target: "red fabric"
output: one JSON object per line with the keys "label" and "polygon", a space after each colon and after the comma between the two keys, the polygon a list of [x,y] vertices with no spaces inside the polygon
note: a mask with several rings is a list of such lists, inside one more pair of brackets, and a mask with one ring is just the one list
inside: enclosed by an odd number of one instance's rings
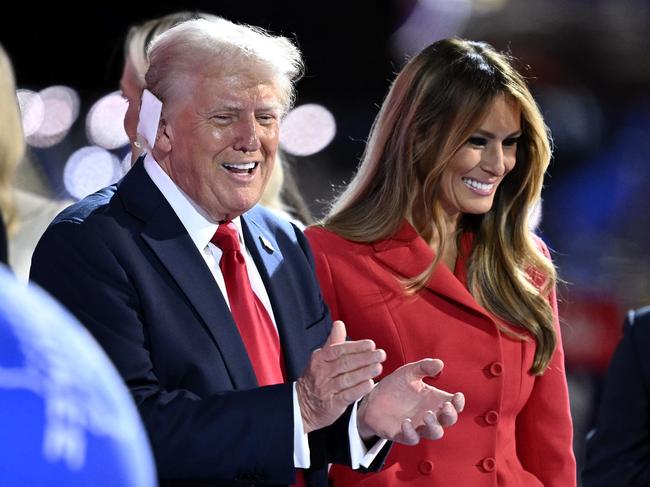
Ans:
{"label": "red fabric", "polygon": [[291,484],[291,487],[306,487],[307,485],[304,473],[305,472],[301,469],[296,469],[296,482],[293,484]]}
{"label": "red fabric", "polygon": [[221,249],[223,253],[219,264],[224,277],[231,311],[254,369],[258,382],[260,386],[284,383],[282,369],[279,337],[276,329],[267,311],[252,289],[247,271],[244,257],[240,249],[240,245],[236,226],[231,221],[220,224],[211,241]]}
{"label": "red fabric", "polygon": [[[466,394],[466,406],[455,425],[445,430],[444,438],[438,441],[421,441],[416,447],[394,444],[382,470],[373,474],[362,474],[335,464],[329,472],[334,486],[383,487],[436,487],[459,486],[484,487],[571,487],[576,485],[576,467],[572,449],[572,430],[561,340],[547,370],[541,377],[528,373],[536,349],[534,341],[513,339],[499,331],[497,319],[480,306],[466,288],[464,257],[459,256],[455,275],[441,262],[424,289],[410,296],[404,292],[402,279],[419,275],[435,257],[431,248],[407,222],[393,238],[367,244],[347,241],[321,228],[311,228],[306,231],[314,256],[321,289],[333,318],[344,320],[348,334],[352,340],[370,338],[387,353],[382,374],[388,374],[400,366],[427,357],[443,359],[445,366],[441,375],[426,380],[439,389]],[[550,297],[558,339],[560,334],[554,290]],[[472,242],[464,236],[461,246],[467,256]]]}

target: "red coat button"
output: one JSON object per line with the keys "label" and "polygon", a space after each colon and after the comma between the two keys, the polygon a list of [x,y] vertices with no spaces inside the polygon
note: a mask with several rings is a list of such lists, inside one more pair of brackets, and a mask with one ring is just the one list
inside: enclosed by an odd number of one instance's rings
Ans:
{"label": "red coat button", "polygon": [[434,469],[434,465],[431,461],[425,460],[426,461],[421,461],[418,466],[418,469],[420,473],[424,475],[428,475],[431,474]]}
{"label": "red coat button", "polygon": [[495,377],[501,376],[503,373],[503,366],[502,362],[498,361],[494,361],[490,366],[489,369],[490,374]]}
{"label": "red coat button", "polygon": [[485,457],[481,462],[481,467],[487,472],[491,472],[495,470],[496,466],[496,460],[492,457]]}
{"label": "red coat button", "polygon": [[491,410],[484,415],[485,422],[489,425],[493,425],[497,423],[499,419],[499,414],[497,411]]}

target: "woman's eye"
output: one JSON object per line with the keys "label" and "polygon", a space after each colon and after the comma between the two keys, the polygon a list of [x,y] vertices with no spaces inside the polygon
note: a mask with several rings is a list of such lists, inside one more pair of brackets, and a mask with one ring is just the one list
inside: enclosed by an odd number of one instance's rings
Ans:
{"label": "woman's eye", "polygon": [[483,147],[487,144],[487,140],[485,138],[481,137],[471,137],[468,139],[468,143],[475,146]]}
{"label": "woman's eye", "polygon": [[513,138],[506,139],[503,141],[503,145],[507,147],[511,147],[516,145],[518,143],[519,137],[511,137]]}

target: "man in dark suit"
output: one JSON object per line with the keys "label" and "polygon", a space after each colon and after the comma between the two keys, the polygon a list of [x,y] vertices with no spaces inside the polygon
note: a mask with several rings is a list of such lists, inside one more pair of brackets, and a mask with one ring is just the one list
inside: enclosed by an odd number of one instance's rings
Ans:
{"label": "man in dark suit", "polygon": [[650,310],[650,306],[628,313],[624,326],[624,334],[612,358],[606,377],[595,429],[590,432],[587,439],[587,462],[582,474],[583,487],[632,487],[650,486]]}
{"label": "man in dark suit", "polygon": [[[166,32],[152,43],[140,123],[141,142],[149,149],[119,184],[92,195],[60,214],[40,240],[32,262],[32,278],[59,299],[85,324],[106,350],[130,388],[147,428],[161,478],[170,483],[228,485],[238,482],[285,485],[295,481],[296,468],[307,468],[305,476],[311,485],[326,485],[327,463],[338,462],[376,469],[381,464],[387,439],[412,444],[423,438],[438,439],[463,408],[464,398],[427,386],[421,379],[442,369],[441,361],[428,360],[406,365],[374,386],[386,354],[369,340],[345,341],[345,326],[340,322],[332,323],[316,282],[310,250],[300,230],[256,205],[271,172],[277,151],[280,119],[291,103],[293,83],[301,67],[300,53],[290,41],[220,19],[216,22],[189,21]],[[246,276],[235,281],[223,265],[230,251]],[[241,320],[241,310],[255,308],[255,319]],[[232,237],[229,245],[222,242],[223,231]],[[240,305],[241,294],[248,295],[250,304]]]}

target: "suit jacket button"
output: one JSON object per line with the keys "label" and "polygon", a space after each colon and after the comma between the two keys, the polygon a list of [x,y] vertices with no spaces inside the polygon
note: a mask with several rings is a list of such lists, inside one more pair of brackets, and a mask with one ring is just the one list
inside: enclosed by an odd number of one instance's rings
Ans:
{"label": "suit jacket button", "polygon": [[496,460],[492,457],[486,457],[481,461],[480,465],[485,472],[491,472],[495,470],[496,466]]}
{"label": "suit jacket button", "polygon": [[501,376],[503,372],[503,366],[502,362],[498,361],[494,361],[489,367],[489,371],[492,376],[495,377]]}
{"label": "suit jacket button", "polygon": [[434,465],[432,461],[424,460],[426,461],[421,461],[418,466],[418,469],[421,474],[426,475],[430,475],[434,469]]}
{"label": "suit jacket button", "polygon": [[499,419],[499,414],[498,412],[494,410],[490,410],[485,413],[484,418],[485,422],[489,425],[493,425],[497,423]]}

